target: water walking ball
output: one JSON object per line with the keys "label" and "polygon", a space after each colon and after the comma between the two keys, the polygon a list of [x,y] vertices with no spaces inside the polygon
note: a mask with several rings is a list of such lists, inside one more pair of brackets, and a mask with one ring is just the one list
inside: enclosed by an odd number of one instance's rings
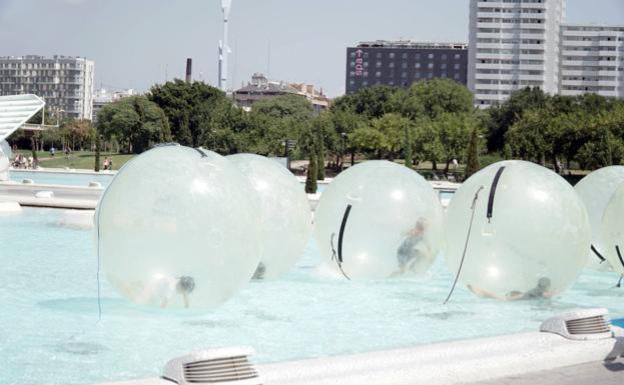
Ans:
{"label": "water walking ball", "polygon": [[583,203],[572,187],[562,178],[550,170],[532,163],[521,161],[502,161],[486,167],[465,181],[455,194],[448,208],[445,224],[444,258],[452,274],[459,272],[459,278],[471,291],[480,296],[505,300],[550,297],[563,291],[573,283],[586,263],[591,233],[587,212]]}
{"label": "water walking ball", "polygon": [[258,264],[260,255],[260,225],[257,215],[258,208],[255,200],[249,198],[255,193],[246,178],[225,158],[215,153],[178,146],[167,146],[153,149],[136,157],[121,169],[103,195],[96,212],[96,236],[99,240],[98,249],[103,269],[113,287],[133,302],[163,308],[212,308],[233,296],[252,276]]}
{"label": "water walking ball", "polygon": [[250,181],[258,196],[260,208],[259,216],[261,223],[261,259],[253,278],[260,279],[274,279],[287,272],[302,254],[311,232],[311,213],[310,206],[303,188],[295,176],[284,167],[275,161],[262,156],[249,154],[238,154],[227,157]]}
{"label": "water walking ball", "polygon": [[339,270],[350,279],[378,279],[423,273],[431,266],[440,248],[442,224],[442,210],[439,200],[430,184],[415,171],[389,161],[368,161],[345,170],[323,191],[315,213],[315,237],[325,262]]}
{"label": "water walking ball", "polygon": [[10,146],[9,143],[3,140],[4,141],[0,141],[0,157],[3,153],[7,158],[12,159],[13,155],[12,156],[12,151]]}
{"label": "water walking ball", "polygon": [[592,231],[592,247],[589,252],[588,265],[589,268],[600,270],[611,270],[610,263],[604,258],[605,249],[600,240],[600,228],[603,216],[608,203],[619,186],[624,183],[624,166],[610,166],[593,171],[582,179],[575,185],[575,189],[585,204],[587,209]]}
{"label": "water walking ball", "polygon": [[[6,141],[0,141],[0,174],[3,174],[7,172],[10,166],[10,161],[12,158],[12,153],[11,149],[9,145]],[[4,175],[0,175],[0,180],[4,179]],[[8,176],[5,177],[8,179]]]}
{"label": "water walking ball", "polygon": [[612,196],[605,209],[604,214],[599,229],[599,239],[603,255],[617,273],[624,275],[624,232],[622,226],[622,219],[624,215],[624,185],[618,188]]}

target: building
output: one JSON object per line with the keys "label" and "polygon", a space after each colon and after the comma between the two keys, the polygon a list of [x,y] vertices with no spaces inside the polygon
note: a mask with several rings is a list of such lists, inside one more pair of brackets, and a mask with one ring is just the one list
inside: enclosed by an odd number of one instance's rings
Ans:
{"label": "building", "polygon": [[312,104],[315,111],[319,112],[329,107],[330,99],[325,96],[322,91],[315,90],[313,85],[295,83],[291,83],[280,81],[271,81],[264,75],[260,73],[255,73],[250,82],[233,92],[233,96],[236,104],[240,107],[247,111],[251,111],[253,104],[258,101],[285,95],[298,95],[307,99]]}
{"label": "building", "polygon": [[346,93],[351,94],[362,88],[375,85],[380,85],[408,87],[414,82],[435,78],[449,78],[466,85],[467,79],[468,51],[466,43],[422,43],[410,41],[377,41],[373,42],[361,42],[355,47],[347,47],[346,76]]}
{"label": "building", "polygon": [[95,123],[97,122],[97,114],[103,107],[116,101],[126,97],[140,95],[140,94],[137,90],[131,89],[122,90],[122,91],[111,92],[103,88],[99,88],[93,95],[92,118],[91,120]]}
{"label": "building", "polygon": [[64,116],[79,119],[91,119],[92,113],[92,102],[94,75],[94,62],[84,58],[60,56],[47,57],[30,55],[19,57],[0,57],[0,95],[34,94],[39,96],[45,100],[48,111],[60,113]]}
{"label": "building", "polygon": [[560,94],[571,96],[587,93],[594,93],[604,96],[624,98],[624,26],[609,26],[566,24],[561,27],[561,45]]}
{"label": "building", "polygon": [[469,66],[468,85],[475,95],[475,103],[480,106],[487,106],[505,101],[513,91],[529,86],[539,87],[547,93],[554,94],[559,91],[560,30],[565,17],[565,0],[470,0],[469,41]]}

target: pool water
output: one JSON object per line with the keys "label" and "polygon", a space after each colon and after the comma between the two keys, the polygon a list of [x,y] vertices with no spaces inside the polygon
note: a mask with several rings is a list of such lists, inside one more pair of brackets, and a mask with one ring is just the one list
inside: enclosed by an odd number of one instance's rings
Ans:
{"label": "pool water", "polygon": [[14,181],[20,182],[25,179],[31,179],[37,184],[69,185],[70,186],[81,186],[86,187],[91,182],[97,182],[101,183],[103,187],[107,187],[113,179],[113,175],[98,175],[74,173],[39,172],[17,171],[10,171],[9,178]]}
{"label": "pool water", "polygon": [[[39,172],[17,171],[11,171],[9,174],[10,180],[20,182],[26,179],[32,179],[37,184],[67,185],[72,186],[87,186],[91,182],[99,182],[103,187],[107,187],[111,182],[114,176],[105,174],[99,175],[74,173],[66,172]],[[317,187],[317,192],[321,192],[325,189],[326,184],[319,183]],[[304,187],[305,183],[302,183],[302,187]]]}
{"label": "pool water", "polygon": [[92,232],[61,227],[62,210],[25,208],[21,214],[0,216],[0,357],[2,384],[91,384],[112,380],[157,376],[169,359],[195,350],[225,346],[250,345],[257,350],[256,362],[264,363],[402,347],[441,341],[537,330],[542,321],[556,313],[577,307],[608,307],[614,319],[624,314],[624,289],[612,289],[618,278],[614,273],[584,272],[573,288],[555,299],[533,302],[501,302],[479,299],[460,286],[447,306],[441,304],[450,288],[452,277],[446,270],[442,261],[438,260],[426,277],[415,279],[355,282],[330,277],[317,268],[319,257],[314,242],[310,242],[297,266],[281,280],[266,282],[252,282],[234,298],[216,310],[198,314],[144,309],[131,304],[116,293],[102,276],[102,319],[98,322],[96,262]]}

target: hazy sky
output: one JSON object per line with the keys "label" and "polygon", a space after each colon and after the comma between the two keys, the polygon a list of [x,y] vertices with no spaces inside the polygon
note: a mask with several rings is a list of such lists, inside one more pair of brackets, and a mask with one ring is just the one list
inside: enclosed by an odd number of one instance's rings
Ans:
{"label": "hazy sky", "polygon": [[[109,88],[132,88],[147,90],[152,84],[176,77],[183,77],[186,57],[194,58],[194,78],[215,84],[217,80],[217,44],[222,32],[220,0],[0,0],[0,56],[33,54],[85,56],[96,61],[96,84]],[[238,86],[254,72],[269,72],[271,79],[311,83],[323,88],[331,97],[344,93],[345,65],[345,48],[362,40],[409,38],[422,41],[468,41],[468,0],[233,0],[230,28],[232,53],[230,57],[230,84]],[[624,25],[624,0],[568,0],[568,22],[591,22]]]}

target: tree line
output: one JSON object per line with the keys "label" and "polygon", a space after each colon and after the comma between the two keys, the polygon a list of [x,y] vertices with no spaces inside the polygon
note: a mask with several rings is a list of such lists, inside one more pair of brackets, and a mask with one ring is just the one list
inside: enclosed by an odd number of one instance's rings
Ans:
{"label": "tree line", "polygon": [[[207,148],[225,155],[243,152],[311,160],[308,173],[322,180],[327,167],[341,170],[345,163],[353,164],[356,159],[377,159],[400,160],[411,167],[427,160],[433,169],[447,174],[454,160],[467,165],[467,175],[488,163],[505,158],[517,158],[550,165],[558,171],[575,167],[590,169],[621,163],[624,159],[624,101],[591,94],[574,97],[546,95],[538,88],[527,88],[515,92],[502,104],[483,110],[473,107],[473,94],[464,86],[449,79],[434,79],[415,83],[407,89],[384,86],[365,88],[356,93],[336,98],[327,112],[316,113],[308,99],[299,95],[286,95],[256,102],[249,113],[238,107],[223,92],[202,82],[188,83],[180,80],[154,85],[146,95],[125,98],[104,107],[98,114],[95,128],[87,121],[64,121],[59,130],[44,131],[38,139],[43,143],[61,143],[74,148],[92,148],[99,142],[98,148],[123,153],[140,153],[161,142],[176,142],[182,145]],[[316,178],[310,179],[311,190]]]}

